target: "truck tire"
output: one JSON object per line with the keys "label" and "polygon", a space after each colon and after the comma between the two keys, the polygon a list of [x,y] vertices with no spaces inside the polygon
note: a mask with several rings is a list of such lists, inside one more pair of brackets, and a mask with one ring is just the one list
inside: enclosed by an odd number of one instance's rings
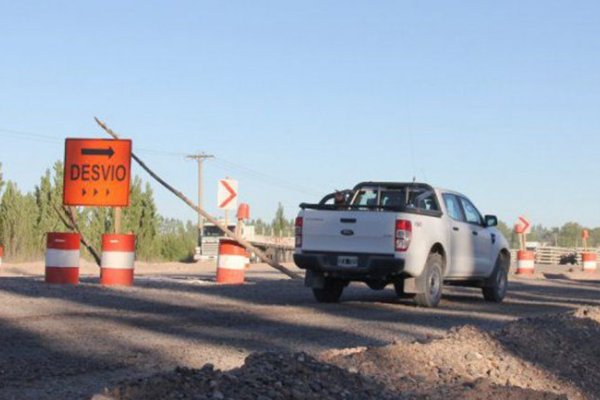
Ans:
{"label": "truck tire", "polygon": [[443,287],[443,275],[442,270],[443,264],[443,260],[440,254],[433,253],[428,256],[423,274],[419,277],[418,282],[420,293],[416,294],[415,299],[416,304],[423,307],[433,308],[437,306],[441,299]]}
{"label": "truck tire", "polygon": [[329,278],[325,278],[324,288],[313,288],[313,293],[316,300],[321,303],[333,303],[338,302],[341,296],[344,289],[345,285],[344,281],[337,279]]}
{"label": "truck tire", "polygon": [[508,259],[504,254],[500,253],[497,258],[493,273],[484,283],[482,290],[484,299],[489,302],[495,302],[497,303],[502,302],[506,294],[508,285]]}

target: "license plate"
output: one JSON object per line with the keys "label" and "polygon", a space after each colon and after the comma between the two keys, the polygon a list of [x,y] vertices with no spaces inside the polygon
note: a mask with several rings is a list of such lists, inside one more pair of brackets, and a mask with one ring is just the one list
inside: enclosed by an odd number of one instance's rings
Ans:
{"label": "license plate", "polygon": [[338,267],[357,267],[358,265],[358,257],[356,256],[338,256],[338,261],[337,263]]}

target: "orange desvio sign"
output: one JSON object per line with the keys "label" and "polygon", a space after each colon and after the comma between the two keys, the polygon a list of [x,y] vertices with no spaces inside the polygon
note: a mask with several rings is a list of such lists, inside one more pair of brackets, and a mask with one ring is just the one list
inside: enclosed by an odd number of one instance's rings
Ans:
{"label": "orange desvio sign", "polygon": [[65,144],[64,181],[63,204],[70,206],[105,206],[124,207],[129,205],[131,158],[131,140],[93,139],[67,138]]}

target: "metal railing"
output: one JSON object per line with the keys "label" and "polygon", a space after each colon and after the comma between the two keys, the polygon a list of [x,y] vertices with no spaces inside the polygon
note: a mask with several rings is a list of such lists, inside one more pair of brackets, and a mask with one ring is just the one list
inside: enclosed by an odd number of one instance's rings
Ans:
{"label": "metal railing", "polygon": [[[588,252],[595,252],[600,256],[600,248],[589,248],[586,250],[581,247],[572,247],[568,248],[564,247],[544,246],[542,247],[538,247],[532,250],[535,254],[535,262],[538,264],[560,264],[561,258],[570,255],[575,254],[578,263],[581,264],[582,261],[581,257],[581,253],[585,251]],[[511,260],[514,262],[516,258],[517,249],[513,249],[511,252]]]}

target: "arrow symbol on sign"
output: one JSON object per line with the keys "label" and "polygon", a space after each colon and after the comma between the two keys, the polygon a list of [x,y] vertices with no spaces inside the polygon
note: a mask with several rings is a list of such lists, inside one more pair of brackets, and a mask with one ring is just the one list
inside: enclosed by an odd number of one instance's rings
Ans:
{"label": "arrow symbol on sign", "polygon": [[221,183],[225,189],[229,192],[229,196],[219,205],[219,208],[223,208],[227,206],[232,200],[236,198],[237,194],[233,188],[229,185],[227,181],[222,180]]}
{"label": "arrow symbol on sign", "polygon": [[100,149],[96,148],[85,148],[81,149],[81,155],[96,156],[106,156],[111,159],[114,154],[114,151],[112,147],[102,149],[101,147]]}
{"label": "arrow symbol on sign", "polygon": [[82,189],[82,196],[85,196],[87,193],[85,189]]}
{"label": "arrow symbol on sign", "polygon": [[528,220],[521,216],[518,217],[519,221],[523,224],[523,232],[526,232],[527,230],[530,226],[530,222]]}
{"label": "arrow symbol on sign", "polygon": [[98,194],[98,190],[96,189],[94,189],[93,194],[93,196],[96,196]]}

